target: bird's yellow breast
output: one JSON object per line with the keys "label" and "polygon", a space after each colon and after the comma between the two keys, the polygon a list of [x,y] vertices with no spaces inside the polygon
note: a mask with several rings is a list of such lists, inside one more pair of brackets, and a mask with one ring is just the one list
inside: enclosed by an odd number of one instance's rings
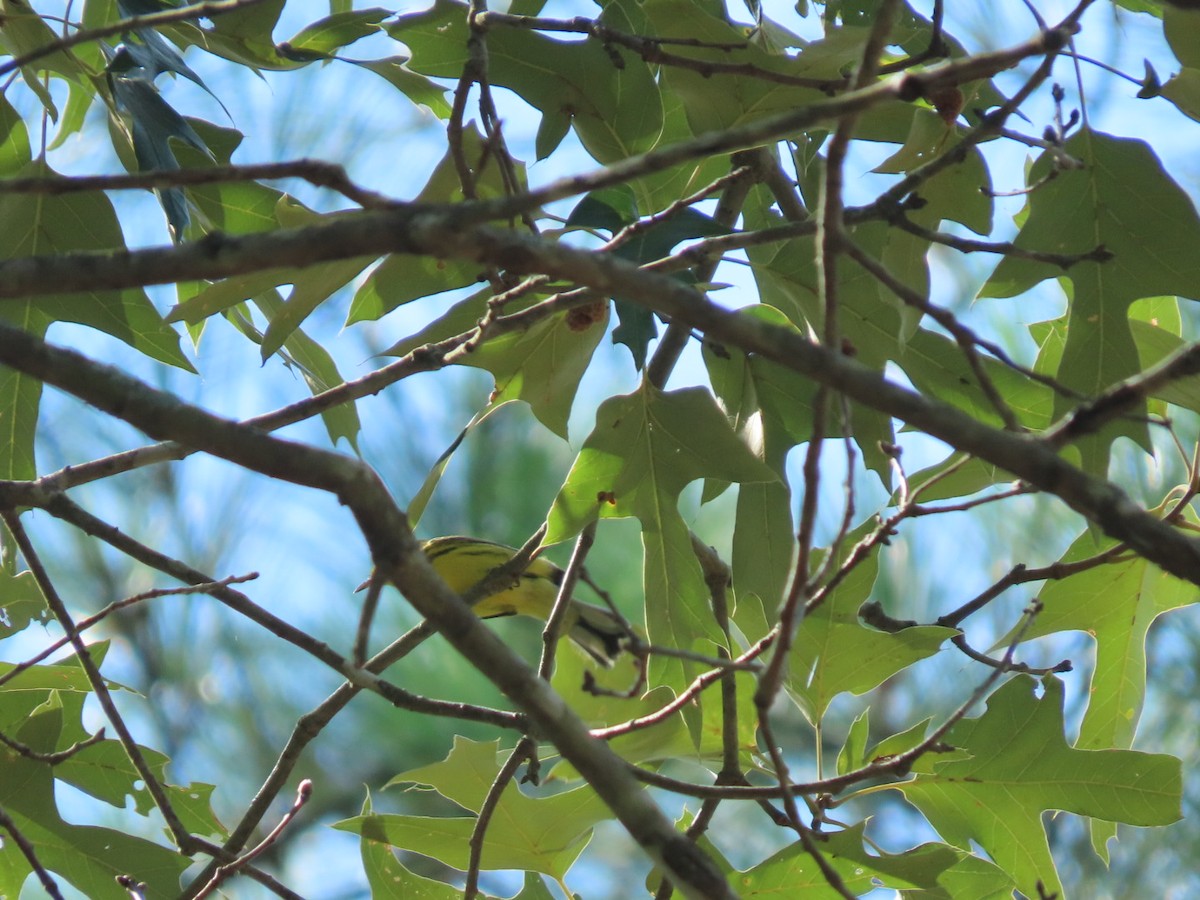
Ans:
{"label": "bird's yellow breast", "polygon": [[[506,562],[515,552],[512,548],[471,538],[443,537],[426,542],[423,549],[435,569],[453,590],[462,594],[484,578],[490,571]],[[482,600],[474,607],[478,615],[485,618],[518,614],[546,618],[551,610],[562,574],[560,569],[543,559],[535,559],[526,571],[517,578],[517,583]]]}

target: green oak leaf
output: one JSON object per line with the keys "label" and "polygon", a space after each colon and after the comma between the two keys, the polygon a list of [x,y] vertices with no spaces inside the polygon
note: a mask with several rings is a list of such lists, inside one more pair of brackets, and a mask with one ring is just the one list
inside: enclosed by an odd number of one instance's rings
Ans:
{"label": "green oak leaf", "polygon": [[[2,306],[3,319],[40,337],[57,321],[81,324],[109,334],[151,358],[190,371],[196,371],[179,348],[179,335],[165,322],[142,289],[88,291],[7,301]],[[82,192],[57,195],[6,193],[0,196],[0,259],[69,253],[75,251],[113,251],[126,245],[111,201],[102,193]],[[36,477],[34,439],[41,394],[41,382],[8,369],[0,369],[0,477],[25,480]],[[40,160],[29,164],[13,174],[39,178],[55,174]]]}
{"label": "green oak leaf", "polygon": [[[944,844],[928,843],[897,854],[868,852],[864,835],[865,823],[859,823],[842,831],[823,835],[816,845],[825,861],[836,871],[849,891],[856,896],[881,887],[917,892],[913,896],[957,898],[957,894],[950,894],[944,883],[955,870],[970,855]],[[797,841],[746,871],[733,874],[732,881],[742,899],[788,896],[799,896],[832,900],[845,895],[833,888],[811,854]],[[980,859],[990,871],[990,883],[996,890],[1007,886],[1011,894],[1011,883],[1000,870]]]}
{"label": "green oak leaf", "polygon": [[[126,246],[114,209],[105,194],[80,192],[60,195],[22,194],[7,193],[0,196],[0,258],[65,254],[80,251],[112,251]],[[167,325],[141,289],[90,291],[4,302],[3,310],[6,320],[39,334],[55,321],[75,322],[109,334],[151,358],[190,371],[196,371],[179,349],[179,335]],[[20,176],[41,177],[55,175],[44,163],[34,162],[20,172]]]}
{"label": "green oak leaf", "polygon": [[[298,326],[284,339],[282,347],[275,351],[288,367],[298,372],[313,396],[345,383],[333,357],[321,344],[312,338]],[[354,401],[346,401],[320,413],[331,443],[335,444],[343,437],[357,452],[357,437],[362,425]],[[254,298],[253,304],[271,320],[284,303],[276,290],[269,290]],[[265,341],[265,336],[255,334],[252,339]]]}
{"label": "green oak leaf", "polygon": [[[1044,608],[1024,635],[1026,640],[1058,632],[1079,631],[1089,634],[1097,644],[1087,708],[1075,747],[1088,750],[1132,747],[1146,691],[1146,639],[1150,626],[1162,614],[1200,601],[1196,587],[1168,574],[1142,558],[1137,557],[1087,569],[1047,584],[1038,597]],[[1113,541],[1096,542],[1090,532],[1080,536],[1058,562],[1070,563],[1089,558],[1113,546]],[[1093,823],[1094,847],[1107,860],[1107,839],[1116,833],[1107,823]],[[1012,633],[999,641],[997,646],[1009,643]],[[1194,525],[1198,518],[1193,514],[1189,518]]]}
{"label": "green oak leaf", "polygon": [[[660,686],[636,696],[628,696],[629,687],[639,682],[638,662],[627,653],[610,669],[598,669],[588,664],[582,653],[559,651],[552,684],[574,712],[593,728],[612,726],[657,713],[677,695],[668,686]],[[699,695],[700,716],[694,716],[694,706],[680,710],[652,725],[621,734],[608,740],[609,745],[621,758],[634,763],[660,762],[673,759],[720,762],[724,747],[724,720],[720,688]],[[753,701],[755,682],[752,673],[740,672],[736,674],[737,710],[737,744],[745,767],[753,766],[756,752],[758,723]],[[582,777],[569,762],[561,761],[555,765],[548,779],[572,780]],[[586,670],[602,692],[594,693],[583,688]],[[547,747],[543,754],[550,755],[557,751]]]}
{"label": "green oak leaf", "polygon": [[[413,897],[422,900],[458,900],[462,895],[462,891],[451,885],[418,875],[403,865],[387,843],[365,838],[360,843],[363,866],[373,900],[408,900]],[[365,819],[374,815],[370,795],[365,798],[359,818]]]}
{"label": "green oak leaf", "polygon": [[[370,263],[369,258],[355,258],[310,266],[303,269],[271,269],[232,277],[207,285],[172,309],[167,318],[169,322],[182,321],[194,326],[213,315],[227,310],[245,301],[270,295],[278,299],[263,312],[269,315],[269,324],[259,343],[263,362],[280,351],[299,331],[299,327],[313,311],[351,281]],[[274,288],[290,284],[291,289],[285,301]]]}
{"label": "green oak leaf", "polygon": [[[281,227],[279,212],[289,201],[284,193],[267,185],[252,181],[233,181],[207,185],[195,185],[185,188],[194,220],[187,235],[197,238],[210,231],[219,231],[231,234],[245,234],[276,230]],[[211,157],[186,144],[177,143],[173,145],[182,167],[189,169],[209,169],[230,164],[232,156],[245,138],[241,131],[193,118],[186,119],[211,152]]]}
{"label": "green oak leaf", "polygon": [[862,711],[851,724],[836,761],[836,771],[838,775],[843,775],[862,766],[866,758],[867,744],[870,729],[869,716],[869,708]]}
{"label": "green oak leaf", "polygon": [[1069,746],[1064,737],[1063,682],[1051,676],[1041,680],[1044,696],[1036,697],[1037,679],[1018,675],[993,693],[982,716],[958,722],[943,740],[970,755],[966,758],[942,759],[928,754],[915,764],[916,778],[897,787],[947,841],[966,850],[976,842],[1026,896],[1038,896],[1039,886],[1046,894],[1064,895],[1041,820],[1044,810],[1058,810],[1141,826],[1170,824],[1180,818],[1181,774],[1179,760],[1168,756],[1124,750],[1084,750]]}
{"label": "green oak leaf", "polygon": [[597,414],[597,424],[580,453],[552,509],[547,543],[556,543],[570,538],[596,517],[613,518],[636,516],[645,523],[657,520],[659,504],[669,499],[672,504],[686,485],[701,477],[719,477],[738,482],[772,480],[777,476],[753,456],[734,433],[709,393],[699,387],[667,392],[646,385],[633,394],[612,397],[603,404]]}
{"label": "green oak leaf", "polygon": [[1182,66],[1194,69],[1200,69],[1200,10],[1182,8],[1183,4],[1163,4],[1162,16],[1163,22],[1163,34],[1172,51]]}
{"label": "green oak leaf", "polygon": [[[583,787],[541,798],[529,797],[514,782],[506,789],[493,812],[482,853],[482,869],[516,869],[537,871],[561,879],[588,843],[593,825],[612,816],[608,809],[591,788]],[[460,869],[468,867],[468,841],[476,820],[474,816],[434,817],[373,814],[344,820],[333,827],[433,858]],[[474,742],[458,736],[445,760],[397,775],[388,784],[416,783],[433,789],[468,810],[477,813],[500,770],[499,742]]]}
{"label": "green oak leaf", "polygon": [[[708,216],[691,208],[686,208],[671,217],[644,226],[613,250],[614,255],[642,266],[665,257],[680,243],[691,239],[729,233],[729,229]],[[586,227],[615,233],[639,220],[633,189],[621,187],[592,192],[581,199],[568,218],[567,227]],[[619,324],[613,334],[613,343],[626,345],[633,356],[636,369],[640,371],[645,365],[649,344],[658,334],[654,313],[642,305],[624,300],[617,295],[615,303]]]}
{"label": "green oak leaf", "polygon": [[[654,713],[675,698],[675,694],[669,687],[660,686],[633,697],[626,696],[630,686],[638,681],[637,662],[628,654],[623,655],[611,669],[599,670],[587,663],[579,653],[571,651],[558,653],[552,685],[578,716],[592,728],[611,726]],[[608,742],[613,751],[622,758],[633,763],[657,762],[668,759],[698,758],[697,747],[690,734],[682,712],[678,712],[655,724],[617,736]],[[572,781],[581,777],[572,764],[563,760],[555,764],[546,780]],[[605,693],[583,690],[585,671]],[[558,752],[551,748],[544,748],[543,753],[548,756]]]}
{"label": "green oak leaf", "polygon": [[[1068,141],[1063,150],[1083,163],[1083,168],[1063,170],[1030,194],[1026,217],[1015,242],[1019,248],[1066,254],[1083,254],[1103,245],[1114,257],[1106,262],[1080,262],[1065,273],[1052,264],[1008,256],[1001,262],[982,291],[982,296],[1016,297],[1048,277],[1063,277],[1073,284],[1066,341],[1055,377],[1070,387],[1090,397],[1139,371],[1139,359],[1128,318],[1129,305],[1140,298],[1167,295],[1195,297],[1200,279],[1200,258],[1193,249],[1200,244],[1200,217],[1188,196],[1165,171],[1151,148],[1142,141],[1117,138],[1085,128]],[[1087,471],[1105,473],[1110,444],[1117,436],[1127,436],[1150,449],[1145,423],[1136,419],[1136,411],[1077,443]],[[1032,166],[1030,181],[1037,184],[1051,172],[1052,154],[1045,154]],[[1056,395],[1054,413],[1060,417],[1074,405],[1072,400]]]}
{"label": "green oak leaf", "polygon": [[[554,122],[554,132],[563,134],[562,119],[570,119],[585,149],[602,165],[648,150],[658,138],[664,121],[659,89],[648,65],[631,53],[612,48],[610,53],[597,41],[562,41],[525,29],[498,29],[488,36],[488,79],[492,85],[509,88]],[[390,35],[408,46],[413,54],[408,66],[415,72],[435,77],[458,78],[468,59],[468,6],[455,0],[440,0],[424,12],[402,15],[386,26]],[[622,31],[636,31],[621,4],[613,3],[599,16],[602,23]],[[553,141],[539,140],[539,155],[553,151]]]}
{"label": "green oak leaf", "polygon": [[[863,694],[913,663],[936,653],[944,642],[958,632],[954,629],[936,626],[917,626],[886,632],[865,626],[858,619],[858,609],[869,596],[878,572],[877,556],[873,555],[857,565],[822,604],[804,618],[794,639],[789,665],[787,688],[811,723],[819,723],[831,701],[840,693]],[[862,535],[866,527],[855,530],[847,539],[846,546],[853,546]]]}
{"label": "green oak leaf", "polygon": [[521,891],[512,900],[555,900],[555,894],[551,893],[543,879],[535,873],[526,872]]}
{"label": "green oak leaf", "polygon": [[[732,584],[740,607],[742,598],[757,597],[775,607],[782,597],[795,556],[795,542],[791,506],[791,491],[785,476],[786,457],[793,446],[810,438],[813,397],[817,388],[811,381],[768,360],[709,342],[704,347],[704,359],[711,383],[732,426],[746,445],[778,476],[776,480],[743,484],[738,491],[732,551]],[[785,327],[795,328],[778,309],[761,304],[741,313]]]}
{"label": "green oak leaf", "polygon": [[[721,130],[811,103],[823,96],[817,88],[769,81],[765,79],[724,73],[714,74],[679,66],[664,67],[663,78],[670,94],[682,100],[691,130],[696,134]],[[687,0],[659,0],[644,5],[650,32],[662,38],[676,39],[679,43],[671,48],[672,53],[701,62],[727,63],[730,59],[722,46],[743,44],[746,39],[745,29],[729,21],[725,9],[703,10]],[[817,50],[797,56],[770,52],[751,42],[738,53],[738,61],[765,71],[818,78],[838,77],[836,61],[818,57]]]}
{"label": "green oak leaf", "polygon": [[560,437],[566,438],[569,416],[579,384],[606,329],[608,318],[608,305],[602,302],[591,306],[549,317],[524,330],[497,335],[483,342],[463,360],[465,364],[488,370],[496,379],[491,402],[497,404],[512,399],[520,399],[528,403],[540,422]]}
{"label": "green oak leaf", "polygon": [[[910,215],[914,219],[935,228],[943,218],[958,222],[985,236],[992,232],[993,199],[987,190],[992,184],[983,154],[971,147],[962,163],[948,168],[922,184],[918,195],[926,204]],[[873,170],[882,173],[907,173],[958,144],[965,130],[960,126],[950,127],[932,110],[918,109],[913,117],[911,128],[903,147]]]}
{"label": "green oak leaf", "polygon": [[[1003,421],[980,385],[979,381],[956,341],[943,335],[921,328],[903,346],[897,361],[917,389],[958,408],[980,420],[999,427]],[[1054,394],[1049,387],[1026,377],[1008,366],[981,352],[980,357],[984,371],[1008,406],[1022,424],[1034,430],[1046,427],[1051,421]]]}
{"label": "green oak leaf", "polygon": [[936,887],[932,889],[916,888],[898,890],[898,896],[904,900],[1012,900],[1014,883],[1011,878],[991,862],[981,857],[953,847],[958,857],[957,861],[939,874]]}
{"label": "green oak leaf", "polygon": [[378,24],[391,14],[382,7],[362,10],[337,13],[309,24],[288,41],[278,46],[276,50],[290,58],[315,60],[328,58],[336,51],[363,38],[378,33],[381,29]]}
{"label": "green oak leaf", "polygon": [[1169,100],[1185,115],[1194,120],[1200,121],[1200,68],[1183,68],[1169,79],[1161,88],[1159,95]]}
{"label": "green oak leaf", "polygon": [[204,29],[187,22],[166,26],[160,30],[180,46],[196,45],[208,52],[253,69],[284,70],[300,68],[310,62],[289,59],[278,52],[272,36],[286,0],[264,0],[249,6],[239,8],[213,19],[211,28]]}
{"label": "green oak leaf", "polygon": [[411,71],[407,65],[407,57],[398,56],[375,60],[356,60],[343,58],[343,62],[348,62],[373,72],[385,80],[402,93],[415,104],[426,108],[440,119],[448,119],[452,111],[452,106],[446,100],[446,89],[430,79]]}
{"label": "green oak leaf", "polygon": [[[57,43],[60,39],[39,14],[27,4],[5,0],[0,6],[4,26],[0,31],[0,48],[8,58],[21,58],[48,45]],[[89,81],[87,69],[72,50],[59,50],[34,61],[21,69],[24,85],[36,96],[51,119],[58,122],[60,116],[56,103],[43,78],[43,73],[60,76],[72,84],[85,84]]]}
{"label": "green oak leaf", "polygon": [[[565,440],[569,417],[581,379],[604,333],[608,319],[608,304],[603,301],[546,318],[525,329],[498,334],[477,344],[473,352],[457,359],[458,363],[490,371],[496,380],[490,403],[494,407],[511,400],[525,400],[541,423]],[[488,312],[488,302],[493,295],[490,288],[485,288],[454,304],[438,319],[383,351],[385,355],[403,356],[422,346],[471,331]],[[512,314],[546,297],[541,294],[529,294],[505,308]]]}
{"label": "green oak leaf", "polygon": [[[1178,297],[1154,297],[1138,300],[1130,308],[1129,325],[1136,347],[1140,367],[1142,371],[1158,363],[1183,346],[1185,342],[1180,336],[1182,325]],[[1040,348],[1036,367],[1038,371],[1051,372],[1057,367],[1065,345],[1068,326],[1067,317],[1036,323],[1030,326],[1030,333],[1038,343]],[[1200,377],[1192,376],[1158,385],[1149,395],[1157,401],[1165,401],[1196,411],[1200,411]],[[1160,402],[1157,411],[1162,412]]]}
{"label": "green oak leaf", "polygon": [[[636,517],[641,521],[645,554],[644,571],[648,637],[653,644],[691,649],[696,641],[706,654],[725,642],[708,607],[708,593],[692,550],[689,530],[678,511],[678,496],[685,486],[699,478],[718,478],[737,483],[775,480],[776,474],[754,456],[738,438],[709,393],[696,387],[666,393],[646,384],[634,394],[610,398],[598,409],[596,426],[582,448],[550,512],[547,543],[557,543],[572,537],[596,517]],[[687,670],[681,661],[651,657],[651,682],[682,686]]]}
{"label": "green oak leaf", "polygon": [[[147,798],[138,808],[143,814],[150,809],[147,791],[118,742],[108,741],[82,750],[57,767],[0,746],[0,804],[24,837],[35,846],[41,864],[87,896],[108,900],[121,900],[129,895],[114,879],[124,873],[148,884],[155,895],[177,896],[180,875],[191,863],[189,859],[166,847],[112,829],[71,824],[61,817],[55,797],[57,779],[70,783],[122,809],[128,796]],[[0,730],[39,753],[62,751],[89,735],[81,723],[83,705],[92,688],[77,663],[29,668],[0,686]],[[0,895],[16,897],[29,871],[17,854],[5,852],[6,865],[0,865]],[[184,814],[188,827],[215,823],[215,818]],[[107,645],[89,647],[94,663],[101,661]],[[166,757],[154,761],[161,777]],[[218,828],[200,827],[196,833],[213,833]],[[103,757],[112,765],[98,764]],[[4,664],[0,673],[13,668]]]}
{"label": "green oak leaf", "polygon": [[0,95],[0,175],[7,177],[15,176],[22,168],[29,164],[32,158],[27,128],[21,116],[4,97]]}

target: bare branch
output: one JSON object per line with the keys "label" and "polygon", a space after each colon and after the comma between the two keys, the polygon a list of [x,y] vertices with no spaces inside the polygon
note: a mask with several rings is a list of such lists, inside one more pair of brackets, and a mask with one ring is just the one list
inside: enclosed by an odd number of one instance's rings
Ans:
{"label": "bare branch", "polygon": [[397,206],[398,202],[366,189],[351,181],[342,166],[318,160],[300,159],[286,162],[220,166],[192,169],[154,170],[118,175],[29,177],[0,180],[0,193],[31,193],[54,195],[93,191],[144,189],[148,190],[245,181],[300,178],[316,186],[332,189],[365,208],[386,209]]}

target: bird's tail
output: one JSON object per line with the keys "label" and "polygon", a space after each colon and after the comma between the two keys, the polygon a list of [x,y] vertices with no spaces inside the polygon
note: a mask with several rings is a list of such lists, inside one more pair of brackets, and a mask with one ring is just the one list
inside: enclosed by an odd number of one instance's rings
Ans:
{"label": "bird's tail", "polygon": [[568,630],[568,635],[576,645],[602,666],[609,668],[633,639],[628,627],[608,610],[596,605],[575,601],[571,606],[576,618]]}

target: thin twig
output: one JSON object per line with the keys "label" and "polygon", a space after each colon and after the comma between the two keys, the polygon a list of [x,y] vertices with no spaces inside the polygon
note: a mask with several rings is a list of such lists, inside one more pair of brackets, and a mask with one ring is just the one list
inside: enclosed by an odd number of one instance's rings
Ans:
{"label": "thin twig", "polygon": [[613,44],[634,50],[646,63],[688,69],[708,78],[717,75],[733,75],[791,86],[812,88],[829,93],[845,86],[845,79],[828,79],[791,75],[785,72],[778,72],[750,63],[738,63],[694,58],[664,51],[661,47],[666,44],[732,52],[744,49],[747,45],[717,44],[641,36],[618,31],[589,18],[579,17],[568,20],[559,20],[488,11],[478,18],[484,27],[505,26],[552,32],[580,33],[601,41],[606,47]]}
{"label": "thin twig", "polygon": [[542,632],[542,647],[537,671],[540,677],[548,682],[553,674],[555,657],[559,639],[573,599],[574,592],[584,568],[584,564],[594,542],[597,521],[593,520],[586,525],[577,539],[569,562],[562,579],[552,608]]}
{"label": "thin twig", "polygon": [[508,757],[493,781],[478,811],[468,844],[469,850],[468,864],[462,900],[474,900],[478,893],[478,881],[487,830],[505,789],[509,786],[521,764],[536,752],[536,740],[524,735]]}
{"label": "thin twig", "polygon": [[4,808],[0,805],[0,828],[7,833],[15,844],[31,870],[37,875],[39,883],[52,900],[63,900],[62,894],[58,886],[38,857],[35,846],[22,832]]}
{"label": "thin twig", "polygon": [[1023,564],[1017,564],[1006,574],[970,601],[937,619],[935,625],[956,628],[967,618],[985,607],[1010,587],[1034,581],[1059,580],[1118,560],[1130,549],[1123,544],[1118,544],[1094,556],[1072,562],[1057,562],[1045,567],[1031,569]]}
{"label": "thin twig", "polygon": [[994,659],[978,651],[971,647],[964,636],[960,634],[952,638],[951,642],[968,657],[987,666],[1020,674],[1028,674],[1036,676],[1069,672],[1073,670],[1073,664],[1069,659],[1065,659],[1052,666],[1046,667],[1031,667],[1024,663]]}
{"label": "thin twig", "polygon": [[972,330],[960,323],[952,313],[931,303],[891,273],[887,267],[852,241],[846,240],[847,254],[906,304],[929,315],[950,332],[957,342],[981,389],[1009,431],[1022,432],[1023,427],[987,373],[976,349],[978,338]]}
{"label": "thin twig", "polygon": [[938,59],[946,57],[950,49],[943,36],[944,0],[934,0],[931,22],[930,40],[925,49],[919,53],[901,60],[879,66],[878,75],[887,75],[902,71],[924,63],[932,59]]}
{"label": "thin twig", "polygon": [[[968,456],[963,458],[931,477],[912,491],[903,490],[896,512],[886,518],[880,517],[878,526],[855,545],[831,577],[814,591],[805,608],[805,615],[809,615],[823,604],[851,572],[866,559],[875,547],[889,542],[898,532],[898,527],[905,519],[941,513],[963,511],[981,505],[1028,493],[1031,489],[1026,485],[1019,485],[1015,488],[961,503],[932,508],[920,505],[919,498],[936,484],[954,472],[968,461]],[[898,459],[898,448],[894,448],[892,462],[897,471],[904,473]],[[901,487],[905,487],[907,483],[901,475]]]}
{"label": "thin twig", "polygon": [[373,619],[377,609],[383,586],[383,580],[374,573],[368,583],[368,588],[361,609],[357,631],[352,654],[352,658],[355,665],[361,667],[366,661],[370,643],[370,631]]}
{"label": "thin twig", "polygon": [[[661,723],[675,713],[689,705],[705,690],[718,682],[727,672],[724,668],[711,670],[698,676],[672,700],[653,712],[622,723],[592,730],[591,734],[595,737],[607,740]],[[746,662],[757,658],[773,644],[777,636],[777,629],[773,629],[736,658],[734,662]]]}
{"label": "thin twig", "polygon": [[52,766],[56,765],[70,758],[86,748],[105,740],[105,729],[101,728],[94,734],[78,742],[63,750],[51,753],[45,753],[37,751],[25,744],[0,732],[0,742],[25,758]]}
{"label": "thin twig", "polygon": [[994,242],[975,240],[925,228],[915,223],[903,213],[891,219],[890,223],[924,240],[952,248],[966,254],[977,252],[991,253],[1015,258],[1026,259],[1058,266],[1065,271],[1082,262],[1104,263],[1114,258],[1114,254],[1102,244],[1085,253],[1067,254],[1031,250],[1019,247],[1010,242]]}
{"label": "thin twig", "polygon": [[[807,592],[810,598],[818,585],[822,584],[841,556],[842,547],[853,526],[856,513],[855,490],[854,484],[857,456],[852,434],[852,419],[849,401],[844,395],[839,395],[842,440],[846,457],[846,474],[843,484],[843,495],[845,499],[842,515],[838,530],[826,551],[820,567],[811,579],[811,584]],[[811,610],[810,603],[806,602],[804,613],[806,616]]]}
{"label": "thin twig", "polygon": [[[671,321],[645,369],[646,383],[660,389],[664,388],[691,335],[691,327],[689,323],[682,319]],[[741,172],[737,177],[732,177],[724,184],[714,217],[717,223],[731,228],[740,215],[753,183],[755,175],[754,170],[742,165],[739,157],[735,154],[730,175]],[[720,261],[716,257],[697,262],[693,273],[697,282],[702,284],[710,282]]]}
{"label": "thin twig", "polygon": [[171,170],[151,170],[135,173],[115,175],[29,177],[0,180],[0,193],[35,193],[49,196],[80,192],[136,189],[161,190],[166,188],[290,178],[300,178],[316,186],[336,191],[364,208],[377,209],[395,209],[408,204],[368,190],[352,182],[342,166],[320,160],[301,159],[291,161]]}
{"label": "thin twig", "polygon": [[251,862],[277,841],[283,832],[312,796],[313,786],[311,780],[305,779],[298,786],[293,804],[276,825],[259,844],[235,860],[218,867],[209,881],[194,897],[199,900],[215,893],[222,882],[246,867]]}
{"label": "thin twig", "polygon": [[[611,251],[623,245],[636,236],[677,216],[685,210],[710,197],[719,191],[723,191],[733,183],[746,179],[754,173],[750,166],[736,165],[731,171],[717,178],[712,182],[689,195],[674,201],[662,210],[654,214],[635,221],[619,230],[599,250],[604,251]],[[714,219],[721,224],[729,225],[733,223],[722,221],[726,216]],[[737,212],[732,217],[736,219]]]}
{"label": "thin twig", "polygon": [[1065,152],[1060,141],[1034,137],[1006,128],[1002,128],[996,133],[1000,136],[1050,153],[1054,158],[1054,167],[1060,170],[1082,169],[1087,166],[1083,161],[1071,156]]}
{"label": "thin twig", "polygon": [[[76,624],[77,631],[82,634],[115,612],[140,602],[167,596],[179,596],[197,593],[211,593],[214,589],[252,580],[258,578],[258,573],[250,573],[242,576],[234,576],[218,581],[167,589],[154,589],[112,602],[93,615],[79,620]],[[0,687],[25,670],[43,661],[70,643],[70,638],[64,637],[52,643],[41,651],[17,664],[0,675]]]}
{"label": "thin twig", "polygon": [[1107,422],[1126,414],[1145,401],[1147,397],[1176,381],[1200,375],[1200,342],[1185,345],[1152,367],[1113,385],[1094,398],[1082,403],[1044,431],[1039,438],[1049,446],[1059,448],[1088,434],[1096,432]]}
{"label": "thin twig", "polygon": [[78,631],[70,613],[57,591],[24,528],[17,513],[11,510],[0,510],[0,515],[8,528],[57,621],[69,638],[77,659],[108,721],[114,729],[127,756],[141,778],[163,818],[176,845],[184,853],[189,855],[196,850],[192,837],[176,813],[166,791],[147,762],[118,710],[105,681]]}
{"label": "thin twig", "polygon": [[708,666],[714,669],[735,672],[740,671],[744,672],[757,673],[762,671],[763,667],[760,663],[752,661],[739,661],[730,659],[726,657],[716,657],[693,651],[659,645],[647,644],[645,648],[648,656],[658,655],[698,662]]}

